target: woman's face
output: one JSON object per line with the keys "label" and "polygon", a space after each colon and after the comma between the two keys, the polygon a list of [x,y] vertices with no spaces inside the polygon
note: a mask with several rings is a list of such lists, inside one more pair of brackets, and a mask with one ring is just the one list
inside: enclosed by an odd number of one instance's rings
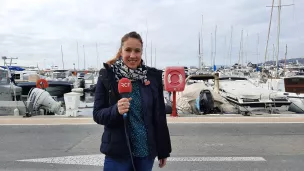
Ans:
{"label": "woman's face", "polygon": [[133,38],[129,38],[124,42],[123,43],[122,50],[121,54],[124,64],[128,66],[128,67],[132,69],[136,69],[140,64],[141,62],[142,50],[142,46],[141,42],[137,39]]}

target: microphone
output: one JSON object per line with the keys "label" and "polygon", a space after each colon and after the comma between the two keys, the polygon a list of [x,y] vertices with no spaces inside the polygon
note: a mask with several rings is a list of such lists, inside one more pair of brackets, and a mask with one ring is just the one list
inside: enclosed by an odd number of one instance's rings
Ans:
{"label": "microphone", "polygon": [[[123,78],[119,80],[118,85],[118,90],[119,94],[123,97],[121,98],[128,98],[130,97],[129,94],[130,93],[132,92],[132,86],[131,81],[127,78]],[[125,118],[127,117],[127,113],[124,113],[123,116]]]}
{"label": "microphone", "polygon": [[[118,85],[118,91],[122,98],[129,98],[132,91],[132,85],[130,80],[126,78],[123,78],[119,80]],[[127,130],[127,113],[125,113],[123,114],[124,126],[125,134],[127,142],[128,150],[129,148],[129,153],[130,155],[133,168],[134,171],[136,171],[132,155],[132,153],[131,149],[129,136]]]}

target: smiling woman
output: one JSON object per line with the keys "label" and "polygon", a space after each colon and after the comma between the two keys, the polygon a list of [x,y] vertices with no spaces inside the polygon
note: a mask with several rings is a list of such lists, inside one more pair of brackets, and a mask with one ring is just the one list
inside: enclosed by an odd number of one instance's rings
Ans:
{"label": "smiling woman", "polygon": [[125,40],[123,47],[122,45],[122,50],[121,55],[125,64],[130,68],[132,69],[136,69],[139,65],[141,61],[142,49],[142,43],[137,39],[133,38],[129,38],[126,42]]}
{"label": "smiling woman", "polygon": [[112,59],[107,62],[107,64],[111,65],[115,63],[121,56],[123,61],[129,68],[134,69],[135,69],[140,65],[141,61],[142,52],[143,42],[140,35],[135,32],[131,32],[127,34],[121,39],[121,46],[116,56]]}
{"label": "smiling woman", "polygon": [[[147,67],[142,60],[142,51],[143,43],[139,34],[135,32],[130,32],[121,38],[121,46],[118,51],[117,55],[113,59],[108,61],[101,70],[96,87],[93,115],[94,121],[98,124],[104,125],[104,132],[102,136],[102,141],[100,151],[106,155],[104,166],[105,171],[119,170],[122,171],[136,170],[141,171],[148,171],[152,170],[155,158],[158,157],[159,161],[159,167],[164,167],[166,164],[166,159],[170,156],[171,150],[171,143],[166,119],[165,104],[163,99],[162,72],[154,68]],[[132,84],[132,92],[128,94],[130,98],[122,98],[117,89],[119,80],[123,78],[128,78]],[[127,113],[126,117],[122,118],[125,113]]]}

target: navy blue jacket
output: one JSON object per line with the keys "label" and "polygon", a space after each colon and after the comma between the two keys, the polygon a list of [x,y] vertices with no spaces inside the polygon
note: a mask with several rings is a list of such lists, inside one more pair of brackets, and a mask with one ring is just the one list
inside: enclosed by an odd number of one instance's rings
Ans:
{"label": "navy blue jacket", "polygon": [[[96,123],[104,126],[104,130],[101,141],[100,152],[114,158],[125,158],[130,156],[127,145],[126,137],[124,131],[124,123],[122,115],[119,114],[117,106],[117,102],[121,97],[118,92],[118,86],[113,72],[107,64],[103,64],[105,68],[101,69],[103,75],[99,76],[95,92],[95,97],[93,114],[93,118]],[[145,125],[147,130],[149,150],[151,156],[154,157],[158,156],[158,160],[169,157],[171,152],[171,144],[169,132],[167,124],[164,101],[161,71],[154,68],[148,68],[147,76],[150,83],[150,85],[145,85],[141,84],[140,88],[141,94],[141,102]]]}

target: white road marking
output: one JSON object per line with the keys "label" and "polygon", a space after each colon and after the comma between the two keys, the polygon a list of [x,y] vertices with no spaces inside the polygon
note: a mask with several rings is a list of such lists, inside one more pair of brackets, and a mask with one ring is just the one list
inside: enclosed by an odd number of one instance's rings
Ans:
{"label": "white road marking", "polygon": [[[89,155],[69,156],[57,157],[43,158],[33,159],[17,160],[17,161],[22,162],[26,162],[45,163],[60,164],[77,165],[98,166],[103,166],[104,164],[104,157],[106,157],[102,154],[96,154],[94,155]],[[266,160],[262,157],[169,157],[167,161],[170,162],[265,162]]]}
{"label": "white road marking", "polygon": [[[172,121],[174,122],[169,121],[168,124],[303,124],[304,122],[249,122],[237,122],[239,121],[233,122],[225,122],[227,121],[219,122],[210,122],[206,121],[192,122],[178,122]],[[52,126],[69,125],[98,125],[95,123],[51,123],[47,124],[35,123],[28,123],[12,124],[7,123],[3,124],[0,124],[0,126]]]}
{"label": "white road marking", "polygon": [[32,123],[22,123],[18,124],[0,124],[0,126],[52,126],[67,125],[96,125],[96,123],[52,123],[48,124]]}
{"label": "white road marking", "polygon": [[239,121],[233,122],[225,122],[227,121],[219,122],[210,122],[206,121],[208,122],[168,122],[168,124],[296,124],[301,123],[303,124],[304,122],[262,122],[264,121],[260,122],[237,122]]}

